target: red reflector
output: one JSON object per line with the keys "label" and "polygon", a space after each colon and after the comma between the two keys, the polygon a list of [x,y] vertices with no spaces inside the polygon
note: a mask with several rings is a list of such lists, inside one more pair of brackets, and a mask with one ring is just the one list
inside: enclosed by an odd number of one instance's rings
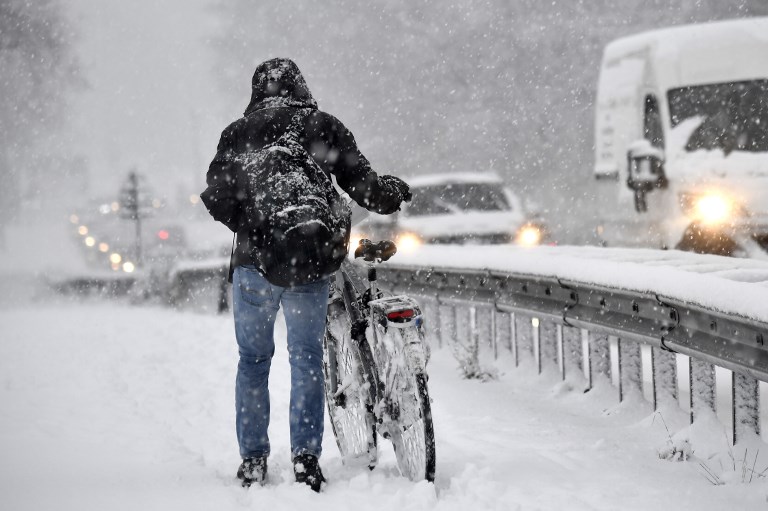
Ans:
{"label": "red reflector", "polygon": [[169,232],[165,230],[160,230],[157,234],[158,237],[162,240],[167,240],[169,237]]}
{"label": "red reflector", "polygon": [[387,314],[387,318],[391,320],[402,319],[412,318],[414,315],[414,309],[406,309],[404,310],[391,312]]}

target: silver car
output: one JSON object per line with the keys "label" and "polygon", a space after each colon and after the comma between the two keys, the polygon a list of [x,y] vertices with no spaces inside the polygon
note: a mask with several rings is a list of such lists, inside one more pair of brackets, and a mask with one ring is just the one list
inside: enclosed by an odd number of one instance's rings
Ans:
{"label": "silver car", "polygon": [[394,239],[400,249],[407,249],[425,243],[478,244],[516,243],[527,245],[539,245],[544,237],[544,228],[539,224],[527,222],[519,199],[497,174],[459,173],[425,175],[404,179],[409,184],[413,196],[412,201],[404,204],[400,212],[387,216],[372,214],[353,229],[351,246],[355,246],[359,238]]}

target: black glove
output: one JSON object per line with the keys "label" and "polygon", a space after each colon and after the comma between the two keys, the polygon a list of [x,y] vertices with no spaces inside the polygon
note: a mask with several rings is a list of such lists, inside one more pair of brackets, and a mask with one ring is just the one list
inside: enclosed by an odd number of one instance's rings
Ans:
{"label": "black glove", "polygon": [[410,201],[412,197],[408,184],[402,180],[392,175],[386,175],[379,178],[384,182],[385,186],[393,190],[400,202],[406,201]]}

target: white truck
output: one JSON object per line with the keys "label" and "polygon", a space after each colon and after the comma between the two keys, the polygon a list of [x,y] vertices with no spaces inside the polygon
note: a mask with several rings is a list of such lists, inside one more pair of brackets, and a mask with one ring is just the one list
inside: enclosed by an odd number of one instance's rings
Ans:
{"label": "white truck", "polygon": [[596,101],[595,176],[600,208],[596,233],[603,244],[690,250],[703,253],[765,257],[768,246],[768,18],[763,17],[666,28],[619,39],[609,44],[604,51]]}

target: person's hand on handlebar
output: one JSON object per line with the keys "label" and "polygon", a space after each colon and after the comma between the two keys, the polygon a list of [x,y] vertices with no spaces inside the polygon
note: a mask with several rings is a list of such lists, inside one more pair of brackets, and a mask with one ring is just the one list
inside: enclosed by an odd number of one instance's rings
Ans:
{"label": "person's hand on handlebar", "polygon": [[357,258],[363,257],[365,261],[372,262],[377,261],[379,262],[386,261],[392,257],[397,251],[395,243],[389,240],[383,240],[375,243],[367,239],[361,239],[358,246],[355,250],[354,256]]}

